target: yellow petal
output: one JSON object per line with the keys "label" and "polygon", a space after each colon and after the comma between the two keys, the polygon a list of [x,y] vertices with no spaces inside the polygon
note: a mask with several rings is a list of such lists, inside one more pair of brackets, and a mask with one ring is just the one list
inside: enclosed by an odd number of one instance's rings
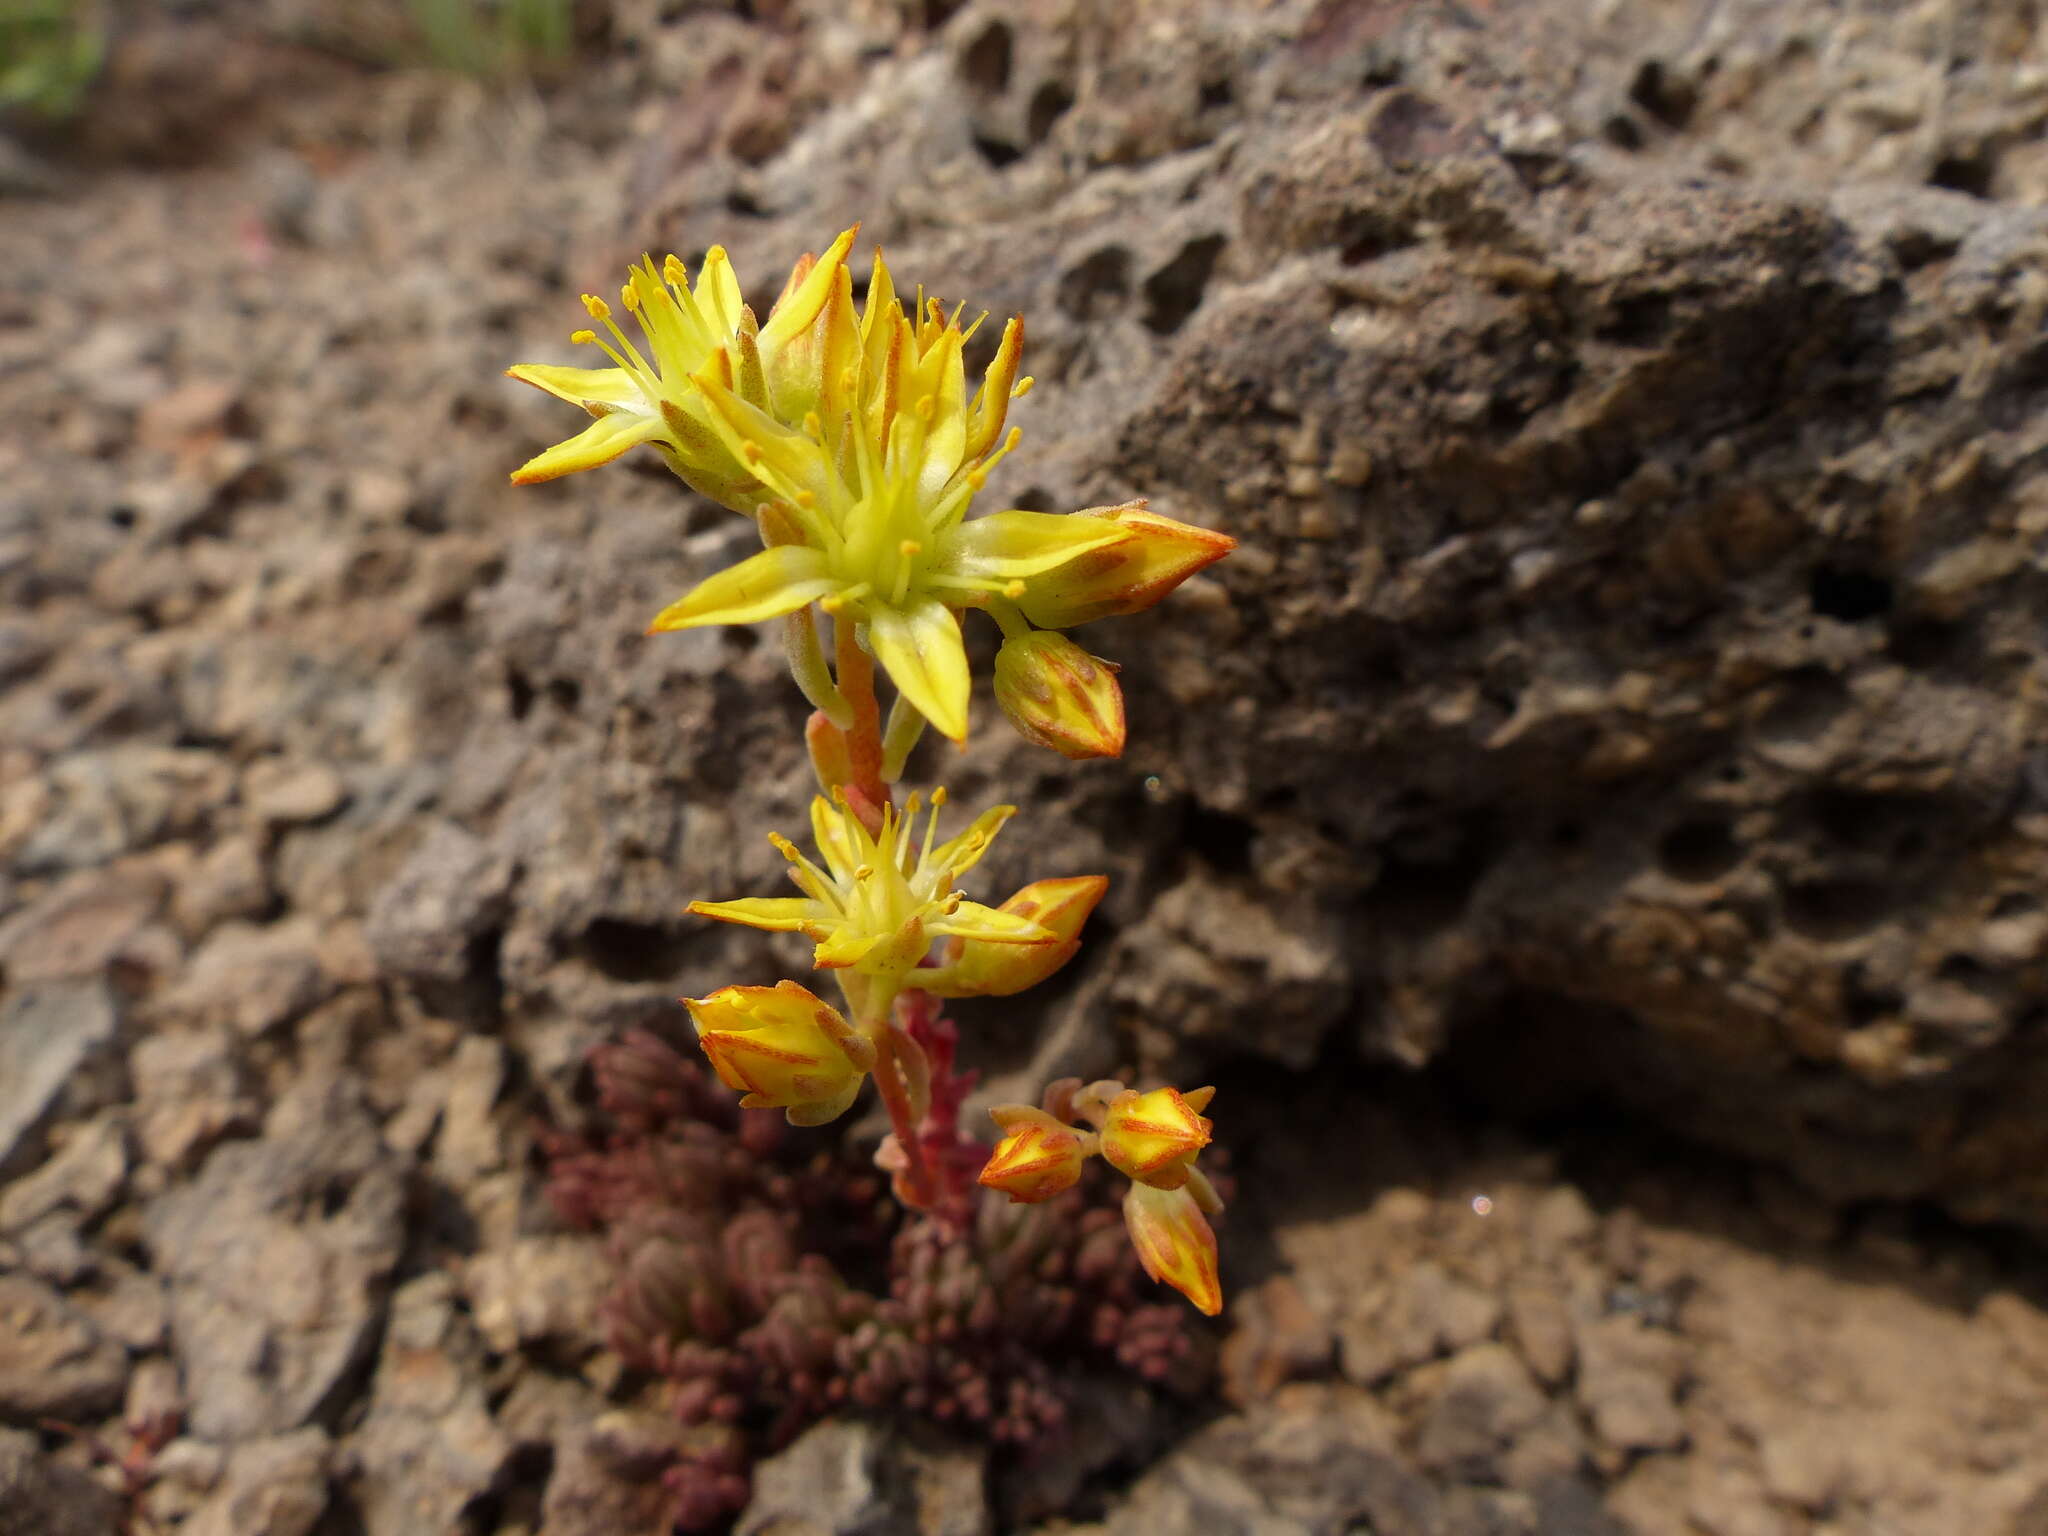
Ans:
{"label": "yellow petal", "polygon": [[726,252],[722,246],[713,246],[707,253],[697,275],[692,291],[718,335],[730,335],[740,324],[743,296]]}
{"label": "yellow petal", "polygon": [[834,875],[843,880],[852,878],[853,872],[866,858],[857,821],[822,796],[814,796],[811,809],[812,828],[815,843]]}
{"label": "yellow petal", "polygon": [[1069,515],[1009,510],[964,522],[946,533],[934,565],[945,574],[973,578],[1022,579],[1048,572],[1083,554],[1129,539],[1129,533],[1108,520],[1077,518]]}
{"label": "yellow petal", "polygon": [[708,369],[693,378],[706,404],[708,422],[728,450],[764,484],[783,497],[805,492],[822,505],[833,505],[836,477],[828,450],[820,443],[782,423],[739,396]]}
{"label": "yellow petal", "polygon": [[830,915],[821,903],[803,898],[751,898],[724,902],[692,901],[687,910],[696,915],[771,931],[805,931]]}
{"label": "yellow petal", "polygon": [[712,624],[749,624],[781,616],[833,591],[838,584],[826,570],[825,556],[810,547],[784,545],[765,550],[710,577],[658,615],[650,627],[650,634]]}
{"label": "yellow petal", "polygon": [[955,877],[973,867],[984,855],[1002,826],[1017,811],[1014,805],[998,805],[984,810],[966,829],[934,850],[930,860],[931,866],[949,869]]}
{"label": "yellow petal", "polygon": [[565,366],[528,364],[507,369],[507,376],[529,384],[557,398],[600,414],[593,406],[646,408],[640,387],[629,372],[620,368],[588,369]]}
{"label": "yellow petal", "polygon": [[969,667],[957,617],[941,603],[930,597],[915,597],[902,609],[875,606],[870,608],[869,627],[874,653],[900,692],[943,734],[957,742],[965,740],[968,731]]}
{"label": "yellow petal", "polygon": [[826,305],[839,278],[839,274],[858,234],[857,224],[840,234],[799,283],[778,300],[761,329],[760,340],[763,351],[771,354],[810,328]]}
{"label": "yellow petal", "polygon": [[821,969],[837,969],[855,965],[881,942],[881,936],[862,936],[842,927],[817,944],[814,951],[814,965]]}
{"label": "yellow petal", "polygon": [[963,901],[951,916],[934,921],[928,926],[938,934],[991,943],[1025,945],[1049,944],[1056,941],[1056,935],[1034,921],[978,903]]}
{"label": "yellow petal", "polygon": [[1006,325],[995,357],[988,366],[982,385],[969,409],[970,428],[965,448],[965,458],[970,462],[979,460],[992,450],[1001,439],[1009,402],[1019,372],[1024,333],[1022,316],[1012,318]]}
{"label": "yellow petal", "polygon": [[659,417],[622,411],[600,417],[578,435],[535,456],[511,475],[513,484],[536,484],[612,462],[633,447],[664,435],[664,424]]}

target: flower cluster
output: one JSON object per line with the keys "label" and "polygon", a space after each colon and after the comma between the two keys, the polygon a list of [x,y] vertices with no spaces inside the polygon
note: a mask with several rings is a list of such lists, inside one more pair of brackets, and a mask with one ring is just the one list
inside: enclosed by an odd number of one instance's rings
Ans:
{"label": "flower cluster", "polygon": [[[843,1116],[871,1080],[892,1127],[876,1155],[900,1202],[927,1222],[929,1242],[974,1245],[976,1232],[1032,1226],[982,1187],[1037,1206],[1075,1189],[1094,1154],[1132,1181],[1122,1207],[1132,1246],[1146,1271],[1212,1314],[1222,1305],[1210,1216],[1221,1206],[1193,1159],[1209,1139],[1208,1090],[1135,1093],[1120,1083],[1058,1084],[1044,1106],[997,1110],[1003,1138],[992,1152],[959,1129],[960,1085],[936,1000],[1019,993],[1069,960],[1106,883],[1099,875],[1036,880],[993,907],[957,888],[1016,809],[994,805],[942,840],[943,788],[896,803],[894,788],[927,724],[957,742],[969,734],[971,679],[962,616],[980,609],[1002,630],[994,671],[995,701],[1025,739],[1076,760],[1120,755],[1127,730],[1118,670],[1062,633],[1073,626],[1143,611],[1235,547],[1231,537],[1172,520],[1135,501],[1063,515],[1015,509],[968,515],[994,466],[1018,444],[1008,409],[1024,393],[1022,320],[1009,320],[972,389],[965,352],[983,323],[919,293],[906,305],[879,251],[857,309],[848,229],[820,256],[800,260],[764,322],[746,305],[724,251],[711,250],[693,279],[676,257],[634,266],[614,305],[585,294],[593,326],[573,336],[606,354],[607,368],[521,365],[510,374],[588,412],[592,425],[523,465],[514,481],[544,482],[651,446],[691,488],[755,523],[761,551],[710,575],[655,616],[650,632],[781,619],[790,673],[815,710],[804,735],[822,792],[811,802],[811,854],[774,835],[799,895],[692,902],[702,917],[803,936],[841,996],[837,1006],[796,982],[723,988],[686,1001],[705,1057],[745,1110],[779,1109],[793,1125],[816,1126]],[[667,1224],[630,1261],[701,1336],[732,1315],[732,1295],[681,1277],[708,1238]],[[876,686],[878,669],[894,687],[885,724]],[[821,1293],[802,1305],[827,1318],[837,1304]]]}
{"label": "flower cluster", "polygon": [[521,364],[510,375],[586,410],[594,424],[521,466],[513,480],[529,484],[608,463],[638,445],[651,445],[694,490],[757,521],[763,551],[704,580],[654,618],[654,631],[788,618],[793,672],[813,703],[843,732],[855,724],[851,706],[832,682],[817,640],[812,605],[851,624],[897,688],[891,767],[896,768],[926,721],[957,742],[968,735],[970,676],[959,618],[970,607],[988,611],[1006,635],[998,663],[998,702],[1024,735],[1074,758],[1118,755],[1124,742],[1123,706],[1113,667],[1050,631],[1145,609],[1236,546],[1233,538],[1159,516],[1138,501],[1067,516],[1009,509],[969,519],[969,504],[1019,436],[1006,422],[1010,402],[1025,393],[1022,319],[1010,320],[977,388],[969,395],[963,350],[986,316],[962,328],[963,312],[920,297],[906,311],[879,251],[858,313],[848,261],[857,231],[844,231],[822,257],[800,261],[764,324],[744,304],[724,250],[709,252],[693,283],[676,257],[634,267],[618,304],[636,323],[645,349],[625,333],[605,299],[586,294],[585,310],[605,330],[581,329],[571,339],[600,347],[614,366],[596,369]]}

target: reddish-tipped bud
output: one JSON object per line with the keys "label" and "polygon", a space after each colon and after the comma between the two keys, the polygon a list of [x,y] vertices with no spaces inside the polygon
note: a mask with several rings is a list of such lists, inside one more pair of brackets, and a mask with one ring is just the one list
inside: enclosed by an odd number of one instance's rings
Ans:
{"label": "reddish-tipped bud", "polygon": [[1048,629],[1063,629],[1101,618],[1140,612],[1158,602],[1182,582],[1229,553],[1238,543],[1233,537],[1149,512],[1142,500],[1117,506],[1088,509],[1074,516],[1110,519],[1130,536],[1119,542],[1081,555],[1029,581],[1019,604],[1033,623]]}
{"label": "reddish-tipped bud", "polygon": [[1045,1112],[1030,1106],[1015,1105],[992,1108],[991,1115],[1005,1132],[978,1177],[981,1185],[1004,1193],[1015,1203],[1039,1203],[1063,1193],[1078,1182],[1085,1159],[1094,1151],[1093,1138],[1058,1122]]}
{"label": "reddish-tipped bud", "polygon": [[1178,1290],[1204,1315],[1216,1316],[1222,1306],[1217,1244],[1192,1181],[1182,1187],[1168,1190],[1133,1182],[1124,1202],[1125,1224],[1140,1262],[1149,1276]]}
{"label": "reddish-tipped bud", "polygon": [[836,1118],[850,1106],[875,1059],[873,1047],[844,1021],[837,1011],[795,982],[786,980],[773,987],[726,987],[704,999],[684,999],[698,1031],[700,1044],[722,1083],[745,1094],[740,1103],[746,1108],[782,1108],[793,1125],[819,1125]]}
{"label": "reddish-tipped bud", "polygon": [[1108,887],[1104,875],[1040,880],[1021,888],[997,910],[1037,924],[1054,935],[1054,942],[1026,945],[957,938],[949,941],[938,969],[914,973],[918,987],[942,997],[1007,996],[1027,989],[1054,974],[1080,948],[1079,931]]}
{"label": "reddish-tipped bud", "polygon": [[1065,637],[1044,629],[1006,639],[995,660],[995,696],[1000,707],[1023,738],[1075,760],[1120,756],[1126,734],[1124,702],[1113,664],[1093,656]]}
{"label": "reddish-tipped bud", "polygon": [[1211,1141],[1212,1122],[1200,1114],[1213,1096],[1213,1088],[1196,1089],[1186,1095],[1168,1086],[1142,1094],[1127,1089],[1110,1101],[1101,1132],[1103,1156],[1138,1184],[1169,1191],[1186,1184],[1194,1157]]}

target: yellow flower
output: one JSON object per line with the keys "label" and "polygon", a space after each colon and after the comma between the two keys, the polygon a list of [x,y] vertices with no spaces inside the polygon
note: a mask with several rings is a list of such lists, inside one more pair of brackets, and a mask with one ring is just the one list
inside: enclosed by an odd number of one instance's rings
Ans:
{"label": "yellow flower", "polygon": [[1027,946],[953,938],[947,943],[939,966],[917,977],[919,987],[942,997],[1009,996],[1027,989],[1055,974],[1080,947],[1079,931],[1107,889],[1108,879],[1100,875],[1039,880],[1021,888],[997,910],[1035,923],[1052,935],[1054,943]]}
{"label": "yellow flower", "polygon": [[1006,1194],[1015,1203],[1039,1203],[1063,1193],[1079,1180],[1085,1159],[1095,1151],[1095,1137],[1075,1131],[1039,1108],[1021,1105],[992,1107],[990,1114],[1005,1131],[977,1179],[983,1186]]}
{"label": "yellow flower", "polygon": [[831,1006],[791,980],[772,987],[729,986],[701,999],[684,999],[698,1032],[700,1045],[723,1084],[745,1094],[743,1108],[784,1108],[792,1125],[819,1125],[836,1118],[852,1104],[864,1075],[875,1065],[875,1050]]}
{"label": "yellow flower", "polygon": [[948,936],[987,943],[1032,946],[1056,944],[1056,934],[1027,918],[966,900],[954,880],[979,861],[1014,807],[998,806],[983,812],[964,832],[935,847],[938,812],[947,797],[942,788],[933,792],[932,810],[921,845],[912,841],[920,800],[913,793],[901,814],[884,807],[879,833],[870,833],[841,797],[838,805],[816,796],[812,804],[813,833],[825,865],[822,869],[786,839],[771,833],[771,839],[791,865],[791,878],[805,894],[802,898],[763,898],[691,903],[689,910],[699,915],[769,930],[801,932],[815,942],[815,965],[900,981],[921,962],[934,939]]}
{"label": "yellow flower", "polygon": [[841,276],[813,336],[818,364],[816,405],[794,424],[721,357],[696,376],[712,427],[730,456],[747,464],[766,498],[759,510],[766,550],[706,580],[655,618],[653,631],[757,622],[793,612],[814,601],[864,627],[871,648],[905,700],[946,736],[963,741],[968,730],[969,673],[958,610],[1025,595],[1028,582],[1082,555],[1131,538],[1116,522],[1011,509],[967,521],[966,514],[990,467],[1013,447],[1018,434],[1003,429],[1021,358],[1022,324],[1012,319],[977,391],[968,397],[962,351],[969,334],[933,300],[912,319],[897,300],[887,267],[878,255],[864,308],[855,321],[849,276]]}
{"label": "yellow flower", "polygon": [[737,353],[742,374],[761,377],[763,400],[779,400],[801,419],[816,394],[802,382],[814,370],[812,332],[843,268],[857,230],[844,231],[821,260],[807,256],[800,261],[763,327],[745,305],[724,248],[711,248],[692,286],[681,262],[670,254],[658,271],[650,257],[631,270],[619,303],[637,321],[645,351],[625,334],[604,299],[585,294],[584,307],[611,339],[591,329],[576,331],[571,340],[600,347],[616,366],[597,369],[528,364],[507,373],[585,410],[597,420],[583,432],[535,457],[512,474],[514,483],[531,484],[609,463],[640,443],[653,443],[683,480],[713,499],[747,512],[762,498],[756,480],[720,443],[706,425],[704,405],[692,377],[721,356]]}
{"label": "yellow flower", "polygon": [[1222,1299],[1216,1238],[1204,1215],[1221,1207],[1200,1171],[1194,1171],[1184,1186],[1168,1190],[1134,1182],[1126,1195],[1124,1210],[1127,1230],[1142,1265],[1149,1276],[1178,1290],[1206,1315],[1213,1316],[1221,1311]]}
{"label": "yellow flower", "polygon": [[1121,756],[1126,736],[1124,703],[1113,664],[1091,655],[1063,635],[1043,630],[1026,630],[1006,639],[995,660],[995,699],[1024,739],[1075,760]]}
{"label": "yellow flower", "polygon": [[1186,1183],[1196,1155],[1211,1141],[1212,1122],[1200,1114],[1214,1096],[1213,1086],[1196,1089],[1185,1095],[1168,1086],[1143,1094],[1128,1089],[1111,1099],[1101,1130],[1103,1155],[1116,1167],[1137,1183],[1163,1190],[1175,1189]]}

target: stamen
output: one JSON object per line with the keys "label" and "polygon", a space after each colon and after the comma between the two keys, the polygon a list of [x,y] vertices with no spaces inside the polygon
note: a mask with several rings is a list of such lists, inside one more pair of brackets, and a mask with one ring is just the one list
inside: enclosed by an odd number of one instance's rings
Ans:
{"label": "stamen", "polygon": [[1021,578],[1012,578],[1003,589],[1003,595],[1013,600],[1021,598],[1026,593],[1027,583]]}
{"label": "stamen", "polygon": [[930,803],[935,810],[947,804],[948,790],[944,785],[935,787],[932,791]]}
{"label": "stamen", "polygon": [[915,540],[905,539],[899,545],[899,554],[906,559],[914,557],[922,553],[923,546]]}
{"label": "stamen", "polygon": [[570,340],[572,344],[580,345],[587,344],[596,344],[598,339],[594,331],[587,329],[581,329],[571,333]]}
{"label": "stamen", "polygon": [[620,302],[622,307],[629,312],[636,312],[639,307],[639,299],[636,289],[629,283],[622,286],[620,293]]}
{"label": "stamen", "polygon": [[609,319],[611,310],[604,300],[596,294],[584,293],[580,298],[591,318],[601,321]]}
{"label": "stamen", "polygon": [[680,288],[687,288],[688,284],[687,272],[685,266],[675,254],[671,253],[665,257],[661,275],[671,285]]}
{"label": "stamen", "polygon": [[1035,385],[1035,378],[1031,376],[1023,376],[1012,389],[1010,398],[1014,400],[1021,399],[1027,395]]}

